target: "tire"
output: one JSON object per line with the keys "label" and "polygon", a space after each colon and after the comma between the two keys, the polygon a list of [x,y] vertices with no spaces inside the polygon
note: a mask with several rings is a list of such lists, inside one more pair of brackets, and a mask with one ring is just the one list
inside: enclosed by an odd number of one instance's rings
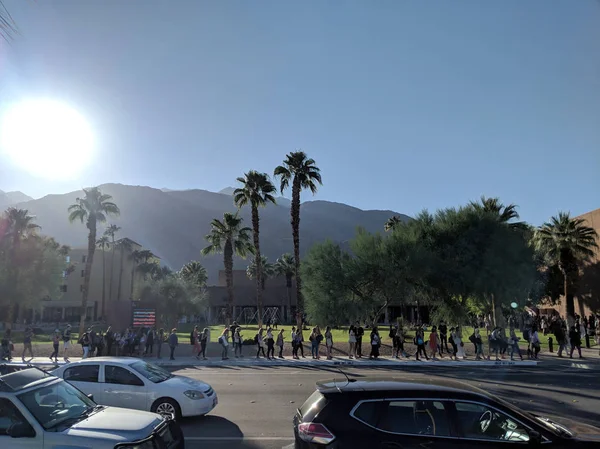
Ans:
{"label": "tire", "polygon": [[163,416],[168,416],[170,412],[174,417],[175,420],[181,420],[181,410],[179,404],[174,400],[170,398],[164,397],[156,400],[151,407],[151,411],[163,415]]}

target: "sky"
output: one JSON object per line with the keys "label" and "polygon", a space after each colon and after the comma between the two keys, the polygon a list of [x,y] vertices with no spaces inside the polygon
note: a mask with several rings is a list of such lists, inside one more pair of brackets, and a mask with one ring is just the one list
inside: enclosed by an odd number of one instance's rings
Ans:
{"label": "sky", "polygon": [[315,198],[345,203],[365,209],[390,209],[413,216],[420,211],[462,205],[483,195],[518,205],[522,219],[538,225],[562,209],[578,215],[600,207],[600,0],[411,1],[407,0],[305,0],[301,1],[255,0],[3,0],[20,29],[17,37],[0,45],[0,110],[27,98],[51,98],[67,103],[85,117],[94,133],[96,144],[93,162],[74,179],[39,179],[0,157],[0,190],[19,190],[36,197],[109,182],[181,189],[197,188],[215,191],[235,184],[235,178],[252,169],[271,173],[290,150],[303,149],[321,168],[324,183]]}

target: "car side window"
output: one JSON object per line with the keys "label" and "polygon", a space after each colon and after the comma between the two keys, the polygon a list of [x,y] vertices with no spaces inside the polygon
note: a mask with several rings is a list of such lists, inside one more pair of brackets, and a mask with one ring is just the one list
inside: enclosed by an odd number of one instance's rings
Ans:
{"label": "car side window", "polygon": [[400,400],[398,401],[384,401],[383,407],[380,401],[367,401],[360,404],[353,413],[353,417],[377,429],[388,433],[412,435],[450,436],[450,427],[445,407],[441,402],[426,400]]}
{"label": "car side window", "polygon": [[484,440],[521,442],[525,443],[529,441],[529,435],[525,427],[515,419],[495,409],[482,404],[459,402],[455,402],[457,420],[460,424],[462,429],[463,437],[478,440]]}
{"label": "car side window", "polygon": [[5,398],[0,398],[0,436],[7,436],[9,428],[13,425],[23,423],[28,423],[13,403],[9,399]]}
{"label": "car side window", "polygon": [[81,365],[74,365],[64,370],[63,378],[68,381],[89,382],[98,383],[99,365],[95,364],[83,364]]}
{"label": "car side window", "polygon": [[105,365],[105,383],[115,384],[135,386],[144,386],[144,383],[134,374],[125,368],[117,366],[109,365]]}

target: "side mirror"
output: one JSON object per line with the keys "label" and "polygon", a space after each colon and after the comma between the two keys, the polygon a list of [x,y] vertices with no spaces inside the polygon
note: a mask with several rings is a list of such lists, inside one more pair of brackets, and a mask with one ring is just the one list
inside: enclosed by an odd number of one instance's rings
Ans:
{"label": "side mirror", "polygon": [[95,402],[94,399],[94,398],[93,394],[87,394],[86,397]]}
{"label": "side mirror", "polygon": [[534,446],[541,445],[542,441],[542,437],[540,433],[536,431],[532,430],[528,432],[529,438],[529,443]]}
{"label": "side mirror", "polygon": [[18,423],[11,426],[7,431],[8,435],[13,438],[31,438],[36,436],[35,430],[27,423]]}

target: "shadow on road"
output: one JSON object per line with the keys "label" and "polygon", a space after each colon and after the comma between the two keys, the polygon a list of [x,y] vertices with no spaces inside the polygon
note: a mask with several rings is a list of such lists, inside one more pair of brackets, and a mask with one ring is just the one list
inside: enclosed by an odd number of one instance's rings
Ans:
{"label": "shadow on road", "polygon": [[201,436],[204,438],[219,438],[223,437],[230,438],[243,438],[244,435],[238,426],[234,423],[222,417],[218,416],[207,415],[203,417],[185,418],[180,423],[185,436],[187,434],[185,430],[194,430],[200,425],[203,431]]}

